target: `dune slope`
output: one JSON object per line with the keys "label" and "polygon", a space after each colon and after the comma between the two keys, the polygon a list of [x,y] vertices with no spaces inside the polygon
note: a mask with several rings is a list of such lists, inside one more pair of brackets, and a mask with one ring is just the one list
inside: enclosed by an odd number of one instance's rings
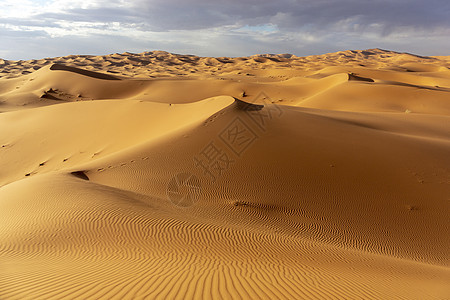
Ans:
{"label": "dune slope", "polygon": [[359,51],[346,51],[319,56],[263,55],[241,58],[206,58],[157,52],[115,54],[107,56],[74,56],[23,62],[0,61],[0,104],[0,299],[431,299],[450,298],[449,239],[450,155],[450,65],[447,57],[423,57],[377,49]]}

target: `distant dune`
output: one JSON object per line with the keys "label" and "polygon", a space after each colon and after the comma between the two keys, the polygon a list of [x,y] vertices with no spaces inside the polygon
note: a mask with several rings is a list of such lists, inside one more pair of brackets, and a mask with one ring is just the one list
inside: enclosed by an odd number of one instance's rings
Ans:
{"label": "distant dune", "polygon": [[0,299],[391,299],[450,299],[449,232],[450,167],[450,57],[426,57],[377,49],[301,57],[288,54],[270,54],[236,58],[216,58],[173,54],[161,51],[93,56],[76,55],[27,61],[0,60]]}

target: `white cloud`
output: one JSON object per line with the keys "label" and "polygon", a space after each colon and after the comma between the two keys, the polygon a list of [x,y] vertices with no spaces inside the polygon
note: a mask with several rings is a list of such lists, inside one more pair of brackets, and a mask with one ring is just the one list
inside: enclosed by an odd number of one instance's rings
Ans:
{"label": "white cloud", "polygon": [[[74,48],[86,51],[107,53],[112,49],[121,49],[127,46],[118,42],[128,41],[131,46],[142,51],[166,46],[169,51],[188,50],[193,53],[205,55],[241,55],[268,52],[292,52],[300,55],[315,54],[343,49],[355,49],[379,47],[403,51],[422,51],[418,54],[448,54],[450,31],[450,2],[443,0],[429,0],[425,3],[419,0],[373,0],[369,1],[353,0],[280,0],[276,1],[268,0],[129,0],[1,0],[0,27],[1,34],[0,53],[20,53],[24,58],[31,55],[53,55],[64,51],[44,46],[43,40],[59,48],[68,41],[81,39],[86,42]],[[8,52],[13,45],[25,49],[30,49],[28,54],[24,51]],[[105,44],[104,50],[98,41],[99,37]]]}
{"label": "white cloud", "polygon": [[36,10],[41,9],[41,6],[30,0],[2,0],[0,3],[2,8],[0,11],[0,18],[19,18],[21,19],[28,18],[34,14]]}

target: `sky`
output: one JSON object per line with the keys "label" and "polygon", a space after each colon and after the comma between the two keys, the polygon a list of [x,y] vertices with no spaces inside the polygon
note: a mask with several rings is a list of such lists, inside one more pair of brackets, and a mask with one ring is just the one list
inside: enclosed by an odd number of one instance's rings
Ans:
{"label": "sky", "polygon": [[329,53],[344,50],[357,50],[379,48],[422,55],[450,55],[450,1],[444,0],[262,0],[0,0],[0,58],[13,60],[52,57],[74,54],[86,54],[99,55],[115,53],[160,50],[176,53],[204,56],[244,56],[269,53],[289,53],[301,56]]}

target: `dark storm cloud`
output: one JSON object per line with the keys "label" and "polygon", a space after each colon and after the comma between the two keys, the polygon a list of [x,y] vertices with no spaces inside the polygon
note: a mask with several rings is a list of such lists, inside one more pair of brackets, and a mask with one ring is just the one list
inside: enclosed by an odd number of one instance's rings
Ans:
{"label": "dark storm cloud", "polygon": [[158,0],[157,11],[154,10],[153,1],[145,2],[141,5],[147,12],[155,17],[153,21],[162,27],[169,29],[179,29],[185,26],[198,28],[218,25],[240,23],[259,24],[272,22],[284,29],[294,30],[299,27],[310,26],[317,28],[327,27],[340,21],[356,17],[355,21],[362,26],[378,23],[384,26],[408,26],[419,27],[450,26],[450,1],[391,1],[364,0],[336,1],[324,0],[306,1],[302,0],[260,1],[184,1],[180,0],[162,1]]}
{"label": "dark storm cloud", "polygon": [[229,25],[254,25],[271,23],[284,30],[296,30],[303,27],[311,28],[316,30],[327,29],[340,21],[347,20],[354,26],[355,30],[362,30],[372,24],[377,24],[386,29],[404,26],[424,29],[442,26],[450,27],[450,1],[444,0],[414,1],[398,0],[394,1],[376,0],[345,0],[341,1],[319,0],[281,0],[277,1],[261,0],[256,1],[218,0],[146,0],[131,1],[126,7],[111,7],[107,6],[88,9],[67,9],[64,14],[40,14],[39,18],[55,20],[60,19],[69,21],[138,23],[149,30],[188,30],[201,29]]}
{"label": "dark storm cloud", "polygon": [[277,25],[280,29],[293,30],[306,26],[312,27],[317,29],[326,28],[335,24],[340,21],[351,19],[362,28],[372,24],[379,24],[384,27],[391,27],[408,26],[418,28],[431,28],[439,26],[450,26],[450,1],[444,0],[419,1],[391,0],[387,1],[381,0],[345,0],[341,1],[319,0],[291,0],[271,1],[267,0],[251,1],[240,1],[196,0],[192,1],[174,0],[155,0],[151,1],[136,1],[130,11],[134,11],[131,16],[139,16],[141,20],[150,25],[163,30],[178,29],[199,29],[226,25],[243,24],[255,25],[269,23]]}
{"label": "dark storm cloud", "polygon": [[446,1],[404,1],[400,0],[392,1],[372,1],[362,0],[356,1],[353,0],[349,1],[296,1],[290,5],[285,5],[289,10],[285,12],[289,18],[284,22],[280,20],[280,26],[289,28],[293,28],[307,24],[311,24],[318,27],[331,25],[342,20],[356,18],[356,22],[365,25],[376,23],[388,26],[404,26],[423,27],[447,25],[450,24],[448,16],[450,9],[450,3]]}

